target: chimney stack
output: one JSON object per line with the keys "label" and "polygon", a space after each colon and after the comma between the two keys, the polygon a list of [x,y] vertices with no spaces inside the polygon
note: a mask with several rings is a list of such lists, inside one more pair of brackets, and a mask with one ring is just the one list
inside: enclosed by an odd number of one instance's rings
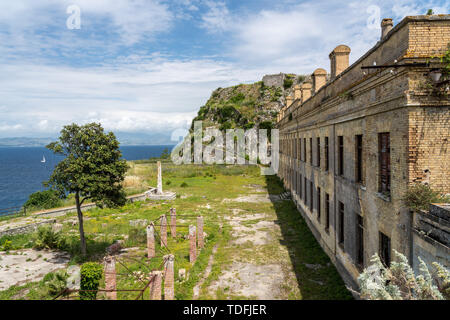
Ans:
{"label": "chimney stack", "polygon": [[312,76],[313,82],[313,89],[314,93],[317,93],[320,89],[322,87],[326,84],[326,76],[327,74],[325,70],[321,68],[319,68],[315,70]]}
{"label": "chimney stack", "polygon": [[298,84],[294,86],[294,100],[301,99],[301,88],[299,84]]}
{"label": "chimney stack", "polygon": [[286,106],[287,108],[291,106],[289,105],[291,105],[293,101],[293,97],[291,96],[287,96],[286,99]]}
{"label": "chimney stack", "polygon": [[312,87],[311,83],[306,83],[308,82],[301,84],[302,96],[302,103],[304,102],[311,97],[311,91]]}
{"label": "chimney stack", "polygon": [[331,81],[335,78],[346,69],[349,67],[349,57],[351,50],[348,46],[344,45],[339,45],[331,52],[329,56],[331,64]]}
{"label": "chimney stack", "polygon": [[381,24],[381,28],[382,32],[381,35],[381,39],[382,41],[393,27],[393,22],[391,18],[386,18],[382,20]]}

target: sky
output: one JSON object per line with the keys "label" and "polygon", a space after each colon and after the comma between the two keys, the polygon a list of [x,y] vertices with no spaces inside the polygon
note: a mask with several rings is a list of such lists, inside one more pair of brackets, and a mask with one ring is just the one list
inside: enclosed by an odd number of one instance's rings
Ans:
{"label": "sky", "polygon": [[270,0],[235,0],[223,1],[201,0],[13,0],[0,0],[0,137],[56,137],[62,126],[74,122],[78,123],[99,122],[108,130],[149,137],[153,134],[170,136],[172,132],[189,127],[199,108],[204,105],[215,88],[259,81],[265,74],[284,73],[309,74],[319,67],[329,70],[328,54],[340,43],[351,47],[350,63],[354,62],[379,40],[381,18],[391,17],[396,25],[407,15],[424,14],[430,7],[437,13],[450,13],[450,1],[378,1]]}

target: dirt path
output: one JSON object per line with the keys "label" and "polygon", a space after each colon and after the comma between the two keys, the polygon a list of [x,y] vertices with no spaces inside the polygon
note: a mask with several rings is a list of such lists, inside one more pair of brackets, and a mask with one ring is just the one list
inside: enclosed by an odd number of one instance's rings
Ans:
{"label": "dirt path", "polygon": [[20,285],[30,281],[40,281],[46,274],[66,267],[69,260],[69,255],[61,252],[45,251],[39,251],[28,249],[23,250],[11,251],[8,255],[4,252],[0,252],[0,290],[4,290],[13,285]]}
{"label": "dirt path", "polygon": [[207,267],[201,279],[193,289],[193,300],[197,300],[198,299],[200,294],[200,290],[203,284],[211,273],[212,267],[214,260],[214,255],[215,255],[217,251],[218,245],[215,245],[212,251],[212,253],[210,257],[209,258]]}
{"label": "dirt path", "polygon": [[[229,259],[229,263],[222,269],[218,279],[211,282],[207,289],[208,294],[216,299],[221,298],[231,299],[236,298],[242,298],[263,300],[286,299],[293,296],[299,296],[299,290],[294,271],[290,261],[288,250],[281,243],[282,236],[276,214],[271,207],[272,201],[282,201],[278,196],[261,193],[261,186],[256,186],[256,194],[242,195],[235,199],[226,199],[221,203],[235,205],[240,203],[257,204],[262,207],[250,210],[235,208],[231,209],[231,214],[224,217],[231,229],[231,240],[221,249]],[[198,286],[202,285],[203,281]]]}

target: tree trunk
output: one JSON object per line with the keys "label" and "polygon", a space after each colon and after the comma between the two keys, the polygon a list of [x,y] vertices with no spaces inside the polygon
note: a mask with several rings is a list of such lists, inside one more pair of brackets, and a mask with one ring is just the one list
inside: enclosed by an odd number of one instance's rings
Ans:
{"label": "tree trunk", "polygon": [[81,252],[83,256],[86,256],[87,249],[86,245],[85,234],[84,236],[83,218],[80,201],[79,194],[80,193],[76,192],[75,197],[77,210],[79,226],[80,239],[81,245]]}

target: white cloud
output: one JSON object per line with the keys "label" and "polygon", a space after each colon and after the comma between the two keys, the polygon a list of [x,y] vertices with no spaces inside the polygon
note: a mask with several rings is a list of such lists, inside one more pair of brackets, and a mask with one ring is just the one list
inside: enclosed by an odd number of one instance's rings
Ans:
{"label": "white cloud", "polygon": [[218,32],[229,31],[232,27],[233,20],[229,11],[225,3],[216,1],[205,1],[206,6],[208,7],[208,11],[202,16],[202,22],[200,26],[212,33]]}
{"label": "white cloud", "polygon": [[157,56],[123,59],[110,66],[91,68],[84,68],[23,64],[3,66],[0,76],[0,94],[3,98],[3,103],[9,106],[9,111],[2,116],[9,126],[5,126],[3,132],[15,125],[23,125],[22,129],[44,133],[53,133],[59,131],[61,126],[73,122],[82,123],[100,121],[108,130],[167,132],[175,129],[188,127],[199,106],[205,103],[212,90],[220,86],[226,86],[245,81],[252,80],[255,70],[245,70],[235,71],[235,65],[231,63],[217,62],[210,60],[195,60],[185,61]]}

